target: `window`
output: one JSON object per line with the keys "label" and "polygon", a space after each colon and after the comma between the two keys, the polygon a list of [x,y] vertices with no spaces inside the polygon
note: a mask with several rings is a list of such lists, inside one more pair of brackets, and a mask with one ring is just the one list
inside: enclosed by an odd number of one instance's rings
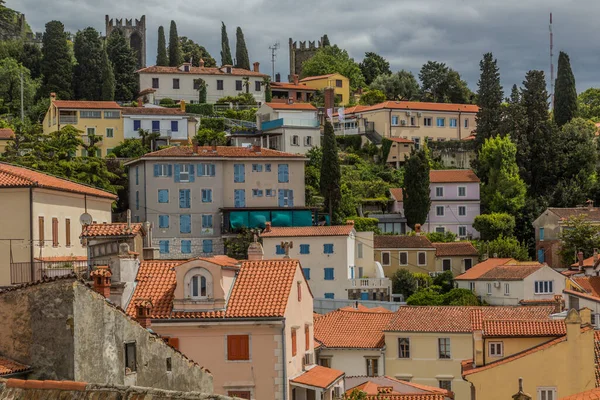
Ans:
{"label": "window", "polygon": [[139,166],[136,166],[135,171],[135,179],[136,185],[139,185]]}
{"label": "window", "polygon": [[242,89],[242,81],[240,80],[236,80],[235,82],[235,86],[237,91],[241,91]]}
{"label": "window", "polygon": [[227,335],[227,359],[235,361],[238,360],[250,360],[249,347],[249,335]]}
{"label": "window", "polygon": [[489,345],[489,356],[494,356],[496,357],[503,356],[503,342],[490,342]]}
{"label": "window", "polygon": [[334,268],[324,268],[324,279],[327,280],[334,280]]}
{"label": "window", "polygon": [[295,146],[299,146],[299,136],[297,135],[293,135],[291,139],[291,144]]}
{"label": "window", "polygon": [[190,189],[180,189],[179,192],[179,207],[182,208],[190,208],[191,206],[191,198]]}
{"label": "window", "polygon": [[392,116],[391,118],[391,122],[392,126],[398,126],[399,124],[399,117],[397,116]]}
{"label": "window", "polygon": [[135,206],[136,210],[139,210],[139,191],[136,191],[135,194]]}
{"label": "window", "polygon": [[324,254],[333,254],[334,250],[334,245],[332,244],[324,244]]}
{"label": "window", "polygon": [[544,387],[542,388],[538,388],[537,391],[537,400],[555,400],[557,399],[556,394],[556,388],[552,387]]}
{"label": "window", "polygon": [[101,111],[88,111],[90,110],[85,111],[81,110],[83,111],[80,111],[80,117],[83,118],[96,119],[100,119],[101,117]]}
{"label": "window", "polygon": [[473,292],[475,291],[475,282],[469,282],[469,290]]}
{"label": "window", "polygon": [[169,190],[167,189],[159,189],[158,192],[158,203],[168,203],[169,201]]}
{"label": "window", "polygon": [[217,80],[217,90],[223,90],[223,80]]}
{"label": "window", "polygon": [[190,291],[191,297],[196,298],[207,298],[207,280],[205,276],[201,275],[196,275],[191,278],[190,283]]}
{"label": "window", "polygon": [[106,137],[109,138],[113,138],[114,136],[114,128],[106,128]]}
{"label": "window", "polygon": [[399,264],[404,266],[407,265],[408,265],[408,253],[406,252],[400,252],[399,255]]}
{"label": "window", "polygon": [[310,245],[308,244],[301,244],[300,247],[300,254],[310,254]]}
{"label": "window", "polygon": [[92,136],[96,134],[96,128],[94,127],[88,127],[86,130],[88,136]]}
{"label": "window", "polygon": [[178,132],[178,121],[171,121],[171,131],[174,132]]}
{"label": "window", "polygon": [[261,189],[252,189],[252,196],[255,197],[263,197],[263,190]]}
{"label": "window", "polygon": [[504,288],[504,295],[506,296],[510,295],[510,285],[509,283],[505,283]]}
{"label": "window", "polygon": [[171,357],[167,357],[166,360],[166,370],[167,372],[171,372],[172,370],[172,361]]}
{"label": "window", "polygon": [[255,81],[255,91],[260,92],[261,90],[261,86],[262,86],[260,81]]}
{"label": "window", "polygon": [[297,330],[292,328],[291,331],[291,343],[292,357],[296,356],[297,352],[297,336],[296,332]]}
{"label": "window", "polygon": [[271,172],[271,164],[266,164],[264,165],[265,167],[265,172]]}
{"label": "window", "polygon": [[487,294],[490,295],[492,294],[492,285],[491,283],[487,283]]}
{"label": "window", "polygon": [[247,400],[251,400],[251,391],[245,391],[236,390],[232,391],[228,391],[228,396],[233,398],[233,397],[242,399]]}
{"label": "window", "polygon": [[550,294],[554,293],[553,286],[553,281],[536,281],[534,282],[535,294]]}
{"label": "window", "polygon": [[423,120],[423,125],[426,126],[432,126],[432,118],[430,117],[425,117]]}
{"label": "window", "polygon": [[343,85],[342,80],[337,79],[335,85],[336,83],[336,87],[340,87],[340,89]]}
{"label": "window", "polygon": [[334,293],[324,293],[324,298],[327,299],[334,299]]}
{"label": "window", "polygon": [[181,240],[181,253],[184,254],[190,254],[191,252],[191,240]]}
{"label": "window", "polygon": [[168,177],[172,176],[172,165],[168,164],[154,164],[154,177]]}
{"label": "window", "polygon": [[544,240],[545,232],[544,233],[544,228],[539,228],[539,240],[542,241]]}
{"label": "window", "polygon": [[436,216],[444,216],[444,206],[436,206]]}
{"label": "window", "polygon": [[451,263],[451,259],[443,259],[442,262],[442,270],[445,271],[451,271],[452,267]]}
{"label": "window", "polygon": [[468,259],[464,259],[464,265],[465,271],[469,270],[472,266],[472,259],[470,258],[466,258]]}
{"label": "window", "polygon": [[184,215],[180,215],[180,233],[191,233],[191,215],[189,214],[182,214]]}
{"label": "window", "polygon": [[125,369],[126,373],[134,372],[137,370],[136,355],[136,345],[135,341],[130,343],[125,343]]}
{"label": "window", "polygon": [[152,88],[156,89],[159,88],[159,78],[152,78]]}
{"label": "window", "polygon": [[242,208],[245,207],[245,189],[235,189],[234,192],[234,207],[238,208]]}
{"label": "window", "polygon": [[427,261],[426,260],[426,253],[424,252],[418,252],[418,265],[426,265]]}
{"label": "window", "polygon": [[415,119],[414,115],[413,117],[412,115],[410,118],[410,126],[416,126]]}
{"label": "window", "polygon": [[206,239],[202,241],[202,252],[205,253],[213,253],[213,241],[210,239]]}
{"label": "window", "polygon": [[53,247],[58,247],[59,243],[58,236],[58,218],[52,218],[52,243]]}
{"label": "window", "polygon": [[140,129],[141,129],[141,121],[139,120],[133,120],[133,128],[136,132],[137,131]]}
{"label": "window", "polygon": [[160,132],[160,121],[152,121],[151,124],[152,128],[152,132]]}
{"label": "window", "polygon": [[188,182],[192,181],[190,177],[193,177],[193,169],[192,171],[193,166],[189,164],[179,164],[177,165],[176,166],[176,176],[177,174],[177,166],[179,166],[179,182]]}
{"label": "window", "polygon": [[442,389],[450,391],[452,390],[452,380],[439,380],[439,387]]}
{"label": "window", "polygon": [[212,201],[212,189],[202,189],[201,192],[202,198],[202,202],[205,203],[211,203]]}
{"label": "window", "polygon": [[441,117],[437,117],[436,120],[436,126],[439,127],[444,127],[445,125],[445,118]]}
{"label": "window", "polygon": [[305,332],[304,330],[305,338],[305,351],[309,351],[310,349],[310,329],[309,325],[305,325]]}
{"label": "window", "polygon": [[378,376],[378,359],[376,358],[367,358],[366,361],[367,376],[370,377],[374,377]]}
{"label": "window", "polygon": [[213,228],[213,215],[209,214],[204,214],[201,216],[202,222],[202,230],[211,229]]}
{"label": "window", "polygon": [[458,196],[461,197],[465,197],[466,195],[466,187],[462,186],[458,187]]}
{"label": "window", "polygon": [[39,217],[38,218],[38,230],[39,246],[42,247],[44,246],[44,239],[45,241],[44,234],[44,218],[45,217],[41,216]]}
{"label": "window", "polygon": [[468,118],[465,118],[464,121],[464,128],[468,128],[469,126],[469,122]]}
{"label": "window", "polygon": [[104,118],[107,119],[120,119],[120,112],[118,111],[104,111]]}
{"label": "window", "polygon": [[467,235],[467,227],[465,226],[459,226],[458,229],[458,233],[459,237],[466,237]]}
{"label": "window", "polygon": [[265,196],[268,197],[274,197],[274,191],[271,189],[266,189],[265,192]]}
{"label": "window", "polygon": [[443,233],[441,234],[445,233],[446,230],[444,226],[437,226],[435,229],[436,232],[439,233]]}
{"label": "window", "polygon": [[167,240],[160,240],[159,243],[159,250],[160,254],[168,254],[169,252],[169,241]]}
{"label": "window", "polygon": [[285,249],[280,245],[276,245],[276,253],[277,255],[281,255],[285,254]]}
{"label": "window", "polygon": [[420,138],[418,137],[412,137],[412,141],[413,139],[415,149],[420,149]]}
{"label": "window", "polygon": [[444,193],[444,188],[442,187],[437,187],[435,188],[436,192],[436,197],[443,197]]}
{"label": "window", "polygon": [[319,360],[319,365],[320,365],[327,368],[331,368],[331,357],[320,357]]}
{"label": "window", "polygon": [[357,246],[357,258],[362,259],[363,257],[363,245],[362,243],[358,243]]}
{"label": "window", "polygon": [[410,358],[410,342],[409,338],[398,338],[398,358]]}
{"label": "window", "polygon": [[244,183],[245,181],[245,165],[243,164],[234,164],[234,183]]}
{"label": "window", "polygon": [[390,253],[388,252],[382,252],[381,255],[382,265],[387,266],[388,266],[391,264],[390,259]]}
{"label": "window", "polygon": [[263,168],[263,165],[261,164],[252,164],[252,172],[262,172]]}
{"label": "window", "polygon": [[449,121],[449,126],[452,128],[456,128],[457,126],[457,119],[455,118],[450,118]]}
{"label": "window", "polygon": [[71,236],[70,223],[70,219],[66,218],[68,219],[65,219],[65,239],[66,247],[70,247],[71,245]]}
{"label": "window", "polygon": [[439,358],[442,359],[449,359],[451,358],[450,347],[450,338],[438,338],[438,348]]}
{"label": "window", "polygon": [[279,207],[293,207],[293,190],[289,189],[279,189],[278,192],[278,203]]}
{"label": "window", "polygon": [[458,209],[458,215],[461,216],[466,216],[466,206],[459,206]]}
{"label": "window", "polygon": [[303,272],[306,279],[306,280],[310,280],[310,268],[303,268]]}
{"label": "window", "polygon": [[278,164],[278,182],[281,183],[288,183],[289,181],[289,168],[288,164]]}
{"label": "window", "polygon": [[169,215],[159,215],[158,218],[159,224],[159,228],[162,229],[169,228]]}
{"label": "window", "polygon": [[313,145],[312,137],[310,136],[305,136],[304,139],[304,146],[309,147]]}
{"label": "window", "polygon": [[179,89],[180,87],[180,80],[177,78],[173,78],[173,89]]}

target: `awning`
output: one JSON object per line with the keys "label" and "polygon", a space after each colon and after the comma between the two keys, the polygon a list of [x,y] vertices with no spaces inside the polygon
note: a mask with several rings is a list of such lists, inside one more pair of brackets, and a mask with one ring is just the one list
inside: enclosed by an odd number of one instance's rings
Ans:
{"label": "awning", "polygon": [[291,380],[291,383],[318,389],[328,389],[344,377],[345,373],[342,371],[321,366],[316,365],[311,368],[299,376]]}

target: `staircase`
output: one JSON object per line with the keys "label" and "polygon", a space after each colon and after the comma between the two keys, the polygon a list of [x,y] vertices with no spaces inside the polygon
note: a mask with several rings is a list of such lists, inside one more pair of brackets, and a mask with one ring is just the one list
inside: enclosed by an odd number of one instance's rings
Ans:
{"label": "staircase", "polygon": [[373,144],[377,145],[381,145],[382,143],[382,136],[375,131],[373,130],[368,130],[364,132],[364,134]]}

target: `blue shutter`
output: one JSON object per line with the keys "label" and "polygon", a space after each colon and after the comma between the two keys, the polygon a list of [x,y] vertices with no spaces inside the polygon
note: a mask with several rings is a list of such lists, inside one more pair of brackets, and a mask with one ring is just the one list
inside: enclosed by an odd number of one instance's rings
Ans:
{"label": "blue shutter", "polygon": [[194,169],[195,165],[193,164],[189,164],[189,182],[195,182],[195,173]]}
{"label": "blue shutter", "polygon": [[167,170],[168,168],[168,177],[171,177],[172,175],[173,168],[171,167],[174,167],[170,164],[169,163]]}
{"label": "blue shutter", "polygon": [[332,254],[333,252],[333,244],[324,244],[324,253],[327,254]]}
{"label": "blue shutter", "polygon": [[188,189],[180,189],[179,194],[179,204],[180,208],[190,208],[191,203],[190,198],[190,190]]}
{"label": "blue shutter", "polygon": [[169,215],[159,215],[159,228],[168,228],[169,226]]}
{"label": "blue shutter", "polygon": [[542,241],[544,240],[545,232],[544,233],[544,228],[539,228],[539,240]]}
{"label": "blue shutter", "polygon": [[158,177],[160,172],[160,165],[158,164],[154,164],[154,177]]}
{"label": "blue shutter", "polygon": [[237,183],[241,183],[245,182],[245,165],[243,164],[234,164],[234,182]]}
{"label": "blue shutter", "polygon": [[216,168],[215,169],[215,164],[209,164],[209,176],[213,176],[213,177],[215,176],[215,172]]}
{"label": "blue shutter", "polygon": [[306,244],[301,244],[300,247],[300,254],[309,254],[310,252],[310,245]]}
{"label": "blue shutter", "polygon": [[365,293],[361,293],[361,300],[369,300],[369,293],[367,292],[363,292]]}
{"label": "blue shutter", "polygon": [[241,207],[245,207],[246,206],[245,201],[245,189],[241,189],[240,191],[240,195]]}
{"label": "blue shutter", "polygon": [[178,132],[178,121],[171,121],[171,131],[174,132]]}
{"label": "blue shutter", "polygon": [[201,163],[197,165],[197,176],[199,177],[204,176],[205,172],[205,164]]}
{"label": "blue shutter", "polygon": [[160,189],[158,192],[158,199],[159,203],[168,203],[169,201],[169,191],[166,189]]}
{"label": "blue shutter", "polygon": [[212,202],[212,189],[208,189],[208,202]]}
{"label": "blue shutter", "polygon": [[212,228],[213,226],[213,216],[211,215],[202,215],[202,228]]}
{"label": "blue shutter", "polygon": [[306,280],[310,280],[310,268],[303,268],[303,272]]}
{"label": "blue shutter", "polygon": [[278,206],[280,207],[284,207],[284,190],[282,189],[278,189]]}
{"label": "blue shutter", "polygon": [[160,130],[160,121],[152,121],[152,131],[155,132],[159,132]]}
{"label": "blue shutter", "polygon": [[276,245],[276,254],[280,255],[285,254],[285,252],[282,246],[280,245]]}
{"label": "blue shutter", "polygon": [[213,251],[213,244],[212,240],[206,239],[207,240],[203,240],[202,247],[203,245],[203,253],[212,253]]}
{"label": "blue shutter", "polygon": [[188,214],[183,214],[185,215],[180,215],[180,233],[191,233],[191,216]]}
{"label": "blue shutter", "polygon": [[176,182],[180,182],[180,166],[179,164],[175,164],[175,174],[174,181]]}
{"label": "blue shutter", "polygon": [[186,254],[192,253],[191,252],[191,241],[189,240],[182,240],[181,243],[181,253]]}
{"label": "blue shutter", "polygon": [[325,268],[324,271],[324,279],[327,280],[334,280],[334,269],[332,268]]}
{"label": "blue shutter", "polygon": [[288,205],[289,207],[293,207],[294,203],[293,194],[293,190],[288,190]]}
{"label": "blue shutter", "polygon": [[167,240],[160,240],[159,243],[159,250],[161,254],[165,254],[169,253],[169,241]]}
{"label": "blue shutter", "polygon": [[136,210],[139,210],[139,191],[136,191],[135,196],[135,204]]}
{"label": "blue shutter", "polygon": [[285,183],[289,182],[289,169],[288,164],[278,164],[278,182],[281,183]]}
{"label": "blue shutter", "polygon": [[141,121],[139,120],[133,120],[133,129],[136,131],[140,129],[141,127]]}
{"label": "blue shutter", "polygon": [[139,166],[136,166],[135,171],[135,175],[136,185],[139,185]]}
{"label": "blue shutter", "polygon": [[538,252],[538,261],[539,263],[543,263],[545,262],[545,258],[544,249],[539,249]]}
{"label": "blue shutter", "polygon": [[324,295],[325,299],[334,299],[334,293],[325,293]]}

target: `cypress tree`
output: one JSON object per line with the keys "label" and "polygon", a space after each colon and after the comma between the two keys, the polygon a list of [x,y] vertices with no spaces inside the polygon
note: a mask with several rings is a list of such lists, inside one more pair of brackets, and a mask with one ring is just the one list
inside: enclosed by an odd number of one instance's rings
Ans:
{"label": "cypress tree", "polygon": [[180,66],[183,62],[183,55],[181,49],[180,42],[178,36],[177,29],[175,21],[172,20],[170,25],[169,48],[169,65],[174,67]]}
{"label": "cypress tree", "polygon": [[64,30],[64,25],[58,21],[51,21],[46,24],[46,29],[43,36],[42,57],[41,70],[43,77],[42,85],[39,91],[41,97],[48,97],[51,92],[55,92],[60,99],[71,99],[72,95],[72,59],[67,42],[67,35]]}
{"label": "cypress tree", "polygon": [[166,44],[166,40],[163,26],[159,26],[158,31],[158,42],[157,53],[156,66],[169,66],[169,59],[167,53]]}
{"label": "cypress tree", "polygon": [[426,220],[431,206],[430,191],[430,179],[429,175],[430,171],[429,161],[424,150],[417,151],[413,149],[410,156],[406,162],[405,169],[405,177],[403,185],[403,194],[404,212],[409,228],[414,229],[416,224],[423,224]]}
{"label": "cypress tree", "polygon": [[115,90],[115,78],[112,66],[108,58],[106,49],[104,47],[102,57],[102,67],[101,80],[102,84],[101,91],[101,100],[106,101],[110,101],[114,100]]}
{"label": "cypress tree", "polygon": [[575,78],[571,69],[569,56],[565,53],[561,51],[559,54],[557,76],[555,83],[554,114],[554,120],[559,127],[570,121],[577,115],[577,95],[575,82]]}
{"label": "cypress tree", "polygon": [[74,42],[74,54],[77,62],[73,69],[73,86],[75,98],[81,100],[99,100],[102,95],[102,62],[104,49],[99,34],[94,28],[89,27],[81,31],[77,32]]}
{"label": "cypress tree", "polygon": [[265,102],[271,102],[272,100],[272,93],[271,88],[270,77],[267,76],[263,78],[263,82],[262,83],[265,87]]}
{"label": "cypress tree", "polygon": [[136,74],[137,66],[137,58],[135,52],[129,46],[121,31],[116,30],[109,37],[107,43],[107,53],[112,66],[115,82],[115,92],[114,96],[116,101],[129,101],[133,100],[139,91],[138,86],[139,82]]}
{"label": "cypress tree", "polygon": [[221,48],[222,46],[221,54],[221,65],[233,65],[233,62],[230,49],[228,37],[225,24],[222,21],[221,38]]}
{"label": "cypress tree", "polygon": [[331,223],[339,208],[341,203],[341,173],[338,154],[337,144],[333,127],[331,123],[327,121],[324,127],[324,135],[322,141],[322,158],[320,184],[320,192],[324,197],[325,203]]}
{"label": "cypress tree", "polygon": [[244,35],[241,28],[237,26],[236,33],[236,67],[248,70],[250,70],[250,64],[249,57],[245,41]]}
{"label": "cypress tree", "polygon": [[486,139],[494,136],[498,132],[502,118],[502,111],[503,91],[500,82],[500,76],[497,64],[497,60],[493,58],[492,53],[485,53],[480,63],[481,74],[478,84],[478,105],[480,108],[476,116],[477,131],[476,140],[477,149],[480,149]]}

